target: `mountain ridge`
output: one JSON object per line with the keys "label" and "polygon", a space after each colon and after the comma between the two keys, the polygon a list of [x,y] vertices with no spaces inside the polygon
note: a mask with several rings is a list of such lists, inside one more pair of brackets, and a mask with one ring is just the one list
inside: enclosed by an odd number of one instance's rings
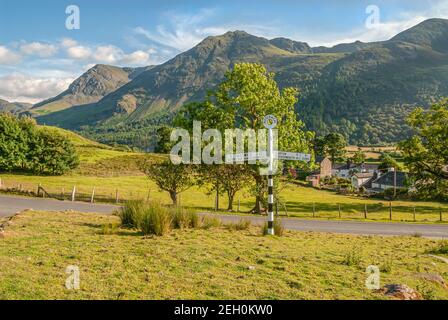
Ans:
{"label": "mountain ridge", "polygon": [[[170,114],[179,109],[182,104],[202,99],[208,90],[213,88],[223,79],[225,72],[238,62],[255,62],[265,64],[269,71],[274,71],[280,87],[293,86],[301,90],[301,100],[297,108],[299,116],[303,117],[309,129],[318,131],[319,135],[331,131],[340,131],[349,138],[352,143],[378,143],[391,142],[402,137],[402,133],[392,126],[403,127],[405,114],[409,109],[418,104],[427,105],[448,93],[448,52],[444,46],[444,40],[448,38],[448,19],[429,19],[401,33],[387,41],[369,43],[357,42],[337,45],[331,48],[321,47],[311,48],[308,44],[284,38],[267,39],[251,35],[243,31],[228,32],[220,36],[208,37],[192,49],[178,55],[165,63],[143,71],[130,81],[95,102],[81,106],[76,106],[38,118],[39,121],[72,129],[88,126],[93,130],[98,127],[121,124],[128,126],[140,122],[145,123],[161,114]],[[375,118],[386,118],[391,125],[390,131],[398,135],[394,138],[391,134],[382,132]],[[398,116],[396,120],[391,121],[389,115]]]}

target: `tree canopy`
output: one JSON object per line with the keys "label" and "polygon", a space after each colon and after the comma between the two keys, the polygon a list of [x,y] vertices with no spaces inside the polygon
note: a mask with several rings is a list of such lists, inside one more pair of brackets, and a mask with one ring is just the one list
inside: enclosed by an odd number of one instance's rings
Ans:
{"label": "tree canopy", "polygon": [[55,131],[49,132],[47,128],[37,126],[34,120],[27,118],[17,118],[9,114],[0,114],[0,171],[23,171],[47,175],[61,175],[77,167],[79,163],[79,159],[74,146],[69,139]]}
{"label": "tree canopy", "polygon": [[422,108],[418,108],[409,115],[408,122],[414,131],[414,135],[410,138],[400,143],[399,147],[403,154],[404,161],[407,167],[411,171],[412,176],[415,181],[415,186],[421,195],[428,198],[443,199],[448,200],[448,104],[448,98],[432,106],[426,111]]}

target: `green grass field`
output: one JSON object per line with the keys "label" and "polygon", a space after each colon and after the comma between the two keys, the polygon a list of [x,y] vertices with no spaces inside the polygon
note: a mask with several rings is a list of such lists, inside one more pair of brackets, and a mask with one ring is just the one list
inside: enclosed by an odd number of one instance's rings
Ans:
{"label": "green grass field", "polygon": [[[262,237],[258,226],[242,231],[232,231],[222,227],[209,229],[177,230],[163,237],[144,237],[136,231],[118,228],[113,234],[103,235],[103,225],[119,222],[117,217],[68,212],[62,213],[30,212],[15,217],[5,229],[4,237],[0,239],[0,299],[390,299],[378,291],[365,289],[366,266],[377,265],[381,271],[380,286],[391,284],[405,284],[421,293],[425,299],[448,299],[448,291],[441,284],[428,280],[428,275],[439,275],[446,278],[448,274],[448,264],[428,256],[428,252],[440,247],[440,241],[413,237],[372,237],[288,232],[282,237]],[[69,265],[80,267],[80,290],[66,290],[66,269]]]}

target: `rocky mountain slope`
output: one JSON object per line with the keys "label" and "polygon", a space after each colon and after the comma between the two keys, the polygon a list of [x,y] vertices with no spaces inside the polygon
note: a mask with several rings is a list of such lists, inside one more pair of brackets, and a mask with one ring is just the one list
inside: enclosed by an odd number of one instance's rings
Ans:
{"label": "rocky mountain slope", "polygon": [[72,83],[67,90],[57,96],[34,105],[31,112],[38,115],[60,111],[74,106],[88,104],[97,102],[110,93],[116,90],[127,83],[132,80],[145,70],[150,69],[150,67],[144,68],[121,68],[113,66],[103,65],[97,65],[90,69]]}
{"label": "rocky mountain slope", "polygon": [[14,114],[18,114],[23,112],[31,108],[32,104],[27,103],[15,102],[9,102],[5,100],[0,99],[0,112],[9,112]]}
{"label": "rocky mountain slope", "polygon": [[444,96],[448,96],[448,19],[430,19],[384,42],[343,44],[330,48],[321,47],[313,48],[304,43],[282,38],[270,40],[254,36],[242,31],[229,32],[221,36],[207,38],[194,48],[161,65],[142,71],[130,81],[110,92],[102,91],[104,98],[87,88],[83,93],[72,92],[71,97],[96,96],[87,104],[75,106],[40,117],[38,121],[73,129],[83,128],[100,135],[102,129],[124,130],[130,135],[133,129],[152,126],[162,118],[175,112],[182,104],[203,98],[206,93],[222,80],[225,72],[238,62],[257,62],[265,64],[268,69],[276,73],[276,79],[281,87],[294,86],[301,90],[301,99],[296,110],[311,130],[316,130],[319,135],[332,131],[339,131],[346,135],[353,144],[380,144],[399,140],[408,134],[403,118],[416,105],[426,106]]}

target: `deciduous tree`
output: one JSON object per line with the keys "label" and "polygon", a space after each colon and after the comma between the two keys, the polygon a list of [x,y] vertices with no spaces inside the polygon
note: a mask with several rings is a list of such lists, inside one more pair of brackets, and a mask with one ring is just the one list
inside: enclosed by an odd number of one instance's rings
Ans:
{"label": "deciduous tree", "polygon": [[157,162],[147,159],[139,163],[140,170],[146,174],[149,179],[153,180],[160,189],[169,193],[169,194],[174,206],[178,204],[178,195],[193,186],[195,181],[194,176],[194,172],[192,166],[183,164],[175,165],[169,159],[162,162]]}
{"label": "deciduous tree", "polygon": [[422,108],[418,108],[409,116],[408,121],[409,125],[414,129],[415,134],[410,138],[400,143],[399,147],[403,154],[405,164],[410,171],[411,175],[415,181],[415,186],[421,195],[428,198],[443,199],[448,199],[448,98],[432,106],[426,111]]}

